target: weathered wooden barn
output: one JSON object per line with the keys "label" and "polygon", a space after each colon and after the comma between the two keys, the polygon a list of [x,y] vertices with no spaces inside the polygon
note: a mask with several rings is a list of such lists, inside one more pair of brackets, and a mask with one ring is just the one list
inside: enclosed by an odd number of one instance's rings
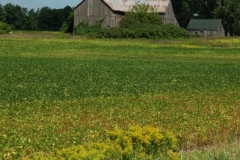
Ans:
{"label": "weathered wooden barn", "polygon": [[81,21],[88,21],[91,25],[97,23],[95,22],[102,19],[105,17],[104,22],[103,20],[102,26],[106,28],[116,27],[120,24],[119,23],[124,16],[126,12],[131,10],[132,6],[136,4],[137,3],[143,3],[148,4],[156,10],[159,14],[163,23],[165,24],[167,23],[171,23],[178,26],[178,23],[176,19],[171,0],[82,0],[74,9],[74,26],[78,25]]}
{"label": "weathered wooden barn", "polygon": [[222,20],[220,19],[191,19],[187,27],[187,31],[188,31],[190,35],[199,35],[203,37],[224,37],[225,35],[225,31],[222,24]]}

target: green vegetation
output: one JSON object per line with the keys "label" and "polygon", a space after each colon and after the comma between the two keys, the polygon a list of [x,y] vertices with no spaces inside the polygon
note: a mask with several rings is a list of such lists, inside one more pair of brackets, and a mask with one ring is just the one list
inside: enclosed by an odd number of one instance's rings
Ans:
{"label": "green vegetation", "polygon": [[73,29],[74,19],[74,14],[75,13],[71,12],[68,17],[67,19],[62,25],[59,31],[65,33],[73,33]]}
{"label": "green vegetation", "polygon": [[[187,157],[190,150],[208,146],[216,146],[225,142],[231,144],[239,137],[240,131],[239,126],[240,118],[240,96],[239,92],[240,86],[240,57],[239,48],[240,40],[236,38],[208,39],[163,40],[99,39],[81,39],[58,33],[35,32],[30,34],[25,32],[17,32],[11,35],[0,35],[0,111],[1,115],[0,124],[0,158],[5,159],[16,159],[22,157],[30,157],[36,155],[40,152],[51,156],[55,151],[80,145],[84,145],[104,139],[105,130],[112,130],[117,127],[124,130],[133,125],[146,126],[150,125],[157,128],[162,127],[176,135],[179,140],[182,157]],[[236,150],[232,155],[221,152],[213,157],[219,157],[223,154],[228,158],[236,158],[239,152],[234,145],[230,145]],[[201,151],[193,153],[197,156]]]}
{"label": "green vegetation", "polygon": [[64,23],[70,26],[73,24],[68,24],[69,20],[68,18],[70,14],[72,11],[72,7],[68,6],[65,7],[60,9],[52,9],[48,7],[43,7],[36,10],[36,9],[27,8],[16,5],[10,3],[6,3],[8,4],[2,5],[0,3],[0,21],[5,23],[9,25],[14,30],[29,30],[34,31],[39,30],[58,31]]}
{"label": "green vegetation", "polygon": [[136,3],[132,8],[130,11],[126,12],[125,16],[123,18],[120,22],[120,27],[125,28],[131,28],[131,26],[136,26],[141,24],[150,25],[159,25],[157,26],[163,25],[162,21],[160,20],[159,13],[155,11],[156,10],[149,5],[147,4]]}
{"label": "green vegetation", "polygon": [[107,29],[102,28],[102,22],[104,21],[104,17],[102,20],[97,21],[94,25],[90,25],[89,22],[83,21],[82,21],[75,27],[74,28],[74,35],[79,35],[84,37],[97,38],[102,38],[106,36],[106,33]]}
{"label": "green vegetation", "polygon": [[7,25],[7,24],[0,21],[0,34],[9,33],[11,32],[11,27]]}

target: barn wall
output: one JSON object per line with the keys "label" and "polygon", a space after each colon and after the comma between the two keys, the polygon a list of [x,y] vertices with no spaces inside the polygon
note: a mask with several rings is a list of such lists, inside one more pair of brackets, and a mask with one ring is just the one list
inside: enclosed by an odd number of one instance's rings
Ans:
{"label": "barn wall", "polygon": [[[113,12],[103,1],[99,0],[84,0],[74,11],[74,26],[78,25],[81,21],[89,21],[89,25],[90,23],[92,25],[96,23],[96,21],[103,19],[105,16],[105,19],[102,24],[102,26],[107,28],[114,27],[118,26],[118,22],[121,21],[122,17],[123,17],[123,13],[121,13]],[[90,7],[93,6],[95,7]]]}
{"label": "barn wall", "polygon": [[188,30],[189,34],[192,35],[200,35],[202,37],[221,37],[225,36],[225,33],[219,30],[212,31],[206,30]]}
{"label": "barn wall", "polygon": [[174,10],[172,4],[172,2],[170,1],[168,6],[166,10],[166,13],[162,14],[161,17],[163,23],[166,24],[170,23],[175,25],[179,26],[175,16]]}
{"label": "barn wall", "polygon": [[225,31],[221,22],[220,24],[217,31],[217,35],[220,37],[224,37],[225,35]]}

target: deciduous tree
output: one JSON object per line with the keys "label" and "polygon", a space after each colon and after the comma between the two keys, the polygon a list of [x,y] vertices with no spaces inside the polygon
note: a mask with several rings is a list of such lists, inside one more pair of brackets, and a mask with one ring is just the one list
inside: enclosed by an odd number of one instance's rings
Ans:
{"label": "deciduous tree", "polygon": [[2,22],[6,22],[6,17],[4,9],[2,5],[0,3],[0,21]]}
{"label": "deciduous tree", "polygon": [[159,13],[158,13],[153,9],[155,8],[151,8],[149,5],[137,3],[138,4],[134,5],[132,9],[128,12],[127,11],[125,17],[121,20],[120,25],[123,28],[128,28],[133,25],[135,26],[138,24],[145,24],[158,25],[162,25],[162,22]]}

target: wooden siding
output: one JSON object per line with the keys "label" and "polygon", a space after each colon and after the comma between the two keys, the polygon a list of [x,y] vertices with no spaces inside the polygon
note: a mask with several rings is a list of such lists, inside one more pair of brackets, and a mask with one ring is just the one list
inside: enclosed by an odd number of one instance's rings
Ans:
{"label": "wooden siding", "polygon": [[[121,21],[122,17],[123,17],[124,13],[121,13],[113,12],[103,1],[99,0],[84,0],[74,11],[74,26],[78,25],[81,21],[88,21],[90,25],[92,25],[96,23],[96,21],[103,19],[105,16],[105,19],[102,24],[102,26],[107,28],[114,27],[118,26],[118,22]],[[92,7],[93,6],[95,7]]]}
{"label": "wooden siding", "polygon": [[225,31],[221,22],[220,24],[217,31],[217,35],[221,37],[224,37],[225,35]]}
{"label": "wooden siding", "polygon": [[167,24],[169,23],[179,26],[179,25],[176,19],[173,7],[171,1],[170,1],[167,10],[166,8],[166,12],[163,14],[161,14],[161,19],[163,23],[163,24]]}
{"label": "wooden siding", "polygon": [[222,32],[218,30],[219,31],[215,31],[203,30],[190,30],[192,31],[188,31],[190,35],[200,35],[202,37],[224,37],[225,35],[226,34]]}
{"label": "wooden siding", "polygon": [[225,31],[221,23],[220,25],[219,25],[217,30],[188,30],[189,34],[192,35],[200,35],[202,37],[224,37],[225,35]]}

